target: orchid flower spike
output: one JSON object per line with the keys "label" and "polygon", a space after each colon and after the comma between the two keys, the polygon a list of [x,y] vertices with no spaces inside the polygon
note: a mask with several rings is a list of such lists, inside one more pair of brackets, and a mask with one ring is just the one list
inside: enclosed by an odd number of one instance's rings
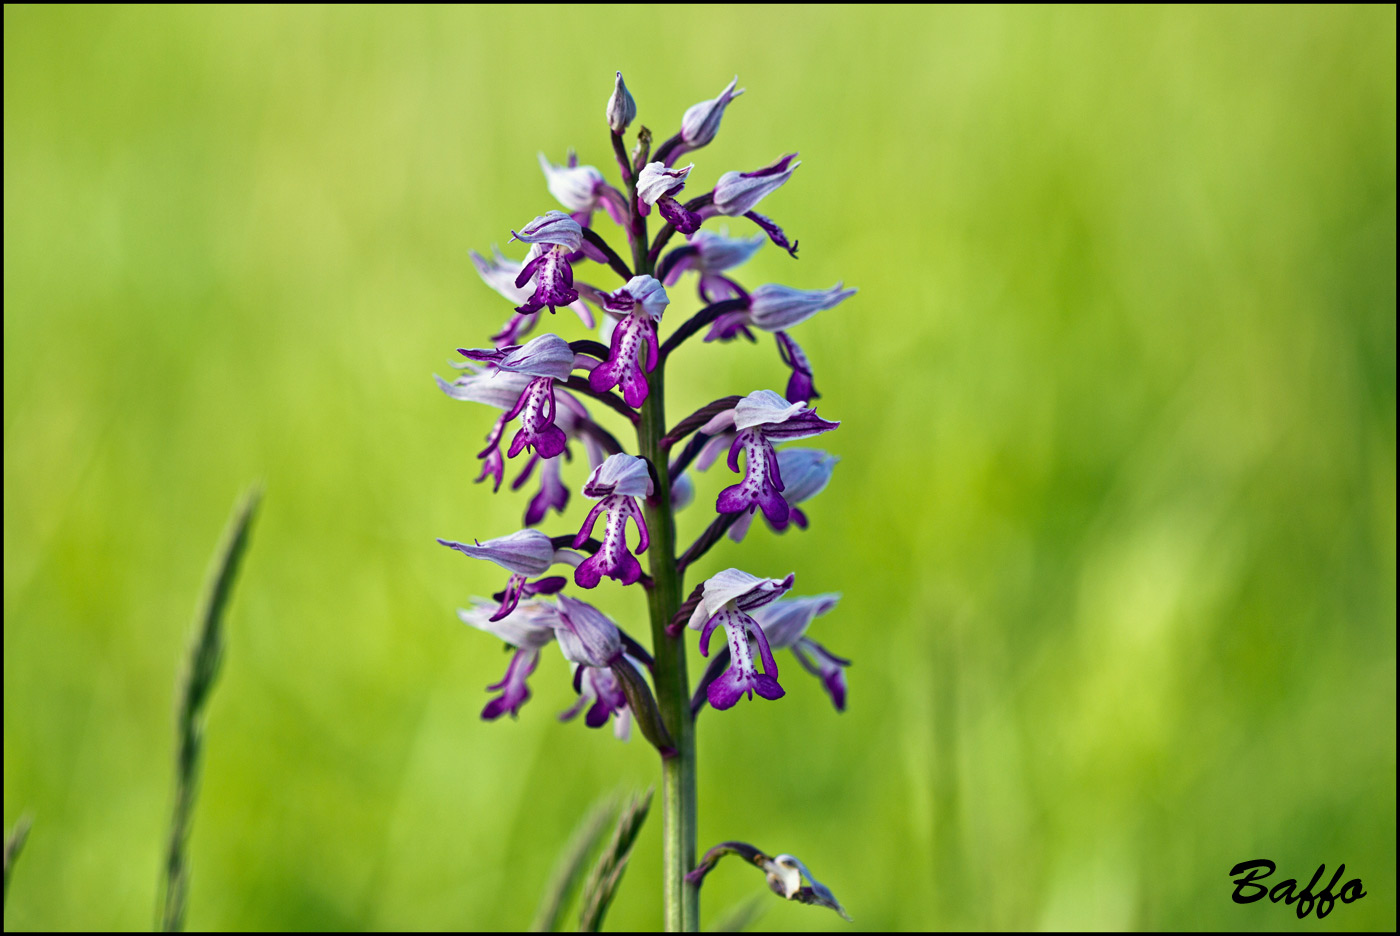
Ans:
{"label": "orchid flower spike", "polygon": [[[710,637],[717,626],[724,626],[731,656],[731,665],[708,685],[707,694],[710,704],[717,710],[732,708],[745,693],[751,698],[754,692],[766,699],[777,699],[785,694],[777,679],[777,669],[768,640],[759,623],[747,613],[772,602],[792,587],[795,576],[791,573],[784,579],[760,578],[731,567],[706,581],[698,603],[688,622],[688,627],[700,630],[700,652],[708,657]],[[751,640],[756,647],[763,665],[763,671],[759,672],[754,663]]]}
{"label": "orchid flower spike", "polygon": [[[498,248],[493,246],[492,251],[493,256],[489,259],[474,251],[470,251],[469,255],[479,275],[487,285],[510,302],[514,306],[523,306],[530,298],[532,290],[515,286],[515,282],[524,267],[523,263],[510,260],[503,255]],[[512,345],[531,332],[538,323],[541,312],[537,311],[527,315],[513,314],[499,332],[490,339],[499,346]],[[596,323],[593,314],[582,300],[574,300],[567,307],[578,316],[586,328],[593,329]]]}
{"label": "orchid flower spike", "polygon": [[600,515],[606,510],[608,516],[601,544],[595,554],[581,563],[575,571],[575,583],[584,588],[596,588],[604,575],[629,585],[639,581],[642,571],[638,559],[628,550],[625,532],[629,518],[637,527],[639,539],[636,554],[644,553],[649,545],[649,535],[643,512],[635,498],[653,494],[653,485],[647,463],[644,459],[625,454],[614,454],[593,471],[583,487],[584,495],[598,501],[585,520],[573,543],[575,548],[581,548],[587,542]]}
{"label": "orchid flower spike", "polygon": [[[603,296],[604,309],[615,314],[625,316],[611,333],[609,358],[589,373],[589,385],[594,391],[603,392],[620,385],[624,402],[633,407],[642,406],[649,394],[649,386],[645,374],[654,370],[658,361],[659,345],[656,329],[669,302],[665,289],[657,279],[647,275],[637,275],[617,292]],[[644,361],[638,361],[644,351]]]}
{"label": "orchid flower spike", "polygon": [[741,482],[723,490],[716,501],[719,513],[735,513],[760,508],[768,520],[776,526],[786,525],[790,512],[789,503],[781,496],[785,485],[772,443],[797,440],[836,429],[840,423],[822,419],[803,402],[790,403],[770,389],[749,394],[732,409],[721,411],[699,431],[712,436],[734,430],[727,463],[732,471],[739,472],[738,458],[741,450],[746,457],[745,475]]}
{"label": "orchid flower spike", "polygon": [[791,649],[803,668],[821,680],[837,711],[842,712],[846,707],[847,686],[843,670],[851,665],[851,660],[836,655],[805,635],[813,620],[833,609],[841,598],[840,594],[825,594],[811,597],[788,598],[771,603],[755,612],[754,616],[767,636],[772,649]]}
{"label": "orchid flower spike", "polygon": [[479,543],[465,543],[441,539],[436,540],[442,545],[454,549],[472,558],[489,560],[511,573],[504,590],[494,596],[500,604],[492,621],[504,619],[513,612],[522,598],[559,592],[567,582],[562,576],[552,576],[527,583],[528,578],[541,576],[555,563],[577,566],[582,557],[565,548],[556,551],[549,536],[535,530],[523,530],[513,534]]}
{"label": "orchid flower spike", "polygon": [[[789,506],[788,520],[780,524],[764,519],[775,532],[783,533],[791,524],[805,530],[809,524],[806,515],[797,505],[821,492],[829,482],[839,458],[820,450],[803,448],[789,448],[777,452],[777,466],[784,483],[782,495]],[[754,513],[744,513],[731,526],[727,534],[735,542],[742,541],[752,523]]]}
{"label": "orchid flower spike", "polygon": [[505,675],[499,682],[488,686],[489,691],[500,691],[501,695],[491,700],[480,714],[483,720],[495,720],[508,711],[514,718],[531,695],[526,681],[538,664],[540,649],[555,639],[555,631],[552,625],[555,610],[553,605],[539,598],[523,602],[507,615],[501,617],[497,603],[475,598],[472,609],[458,609],[459,618],[465,623],[498,637],[515,649]]}
{"label": "orchid flower spike", "polygon": [[578,300],[578,293],[574,288],[570,255],[580,251],[583,243],[582,228],[576,220],[563,212],[552,210],[538,217],[517,232],[512,230],[512,238],[532,245],[531,253],[514,282],[521,289],[533,278],[536,285],[531,297],[515,310],[522,315],[532,314],[547,306],[552,314],[557,306],[566,306]]}

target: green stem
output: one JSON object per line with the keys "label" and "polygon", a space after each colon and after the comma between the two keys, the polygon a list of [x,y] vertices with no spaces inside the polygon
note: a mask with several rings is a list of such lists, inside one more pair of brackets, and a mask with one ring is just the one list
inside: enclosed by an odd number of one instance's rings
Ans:
{"label": "green stem", "polygon": [[[657,704],[677,752],[662,760],[663,901],[665,929],[672,932],[693,932],[699,930],[699,892],[684,877],[694,866],[696,843],[696,756],[684,638],[667,635],[667,627],[680,604],[681,583],[676,559],[676,537],[666,450],[661,443],[667,431],[664,396],[664,359],[649,376],[649,395],[640,412],[638,431],[639,454],[655,466],[658,487],[644,505],[651,542],[647,552],[652,582],[648,594],[654,661],[652,670]],[[629,232],[636,274],[653,275],[654,265],[647,256],[646,220],[637,211],[635,181],[626,179],[631,213]]]}
{"label": "green stem", "polygon": [[664,917],[667,931],[696,931],[698,927],[698,891],[683,878],[693,868],[696,840],[695,747],[683,635],[672,639],[665,630],[680,604],[680,584],[675,551],[675,524],[670,502],[670,481],[661,440],[666,430],[664,412],[664,366],[650,374],[650,394],[643,408],[639,436],[641,454],[657,466],[658,491],[646,503],[646,517],[652,538],[648,553],[653,584],[648,593],[654,661],[653,671],[658,706],[676,747],[676,755],[662,761]]}

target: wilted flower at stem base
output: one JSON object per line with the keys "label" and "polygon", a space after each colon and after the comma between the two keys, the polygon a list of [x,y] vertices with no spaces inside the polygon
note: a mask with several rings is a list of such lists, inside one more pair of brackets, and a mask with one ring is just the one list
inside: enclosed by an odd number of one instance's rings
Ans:
{"label": "wilted flower at stem base", "polygon": [[721,859],[727,855],[736,855],[763,871],[770,889],[777,895],[786,899],[808,904],[826,907],[835,911],[849,922],[850,917],[828,888],[816,879],[799,859],[787,854],[770,857],[749,843],[736,841],[726,841],[708,850],[698,863],[696,868],[685,876],[687,881],[698,888]]}

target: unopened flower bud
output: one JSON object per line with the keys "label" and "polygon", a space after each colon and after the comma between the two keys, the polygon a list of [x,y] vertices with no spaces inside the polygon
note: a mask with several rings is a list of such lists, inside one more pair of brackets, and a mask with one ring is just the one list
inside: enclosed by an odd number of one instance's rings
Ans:
{"label": "unopened flower bud", "polygon": [[606,112],[606,118],[611,131],[617,135],[623,134],[637,114],[636,105],[632,96],[626,87],[623,79],[622,72],[617,71],[614,90],[608,101]]}

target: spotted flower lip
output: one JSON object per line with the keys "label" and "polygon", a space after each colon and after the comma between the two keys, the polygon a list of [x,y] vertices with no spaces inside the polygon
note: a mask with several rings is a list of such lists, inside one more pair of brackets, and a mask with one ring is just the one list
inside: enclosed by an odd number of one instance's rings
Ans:
{"label": "spotted flower lip", "polygon": [[653,322],[659,322],[670,301],[665,289],[659,281],[648,275],[638,275],[633,277],[618,291],[603,296],[603,306],[607,311],[623,315],[639,312],[651,318]]}
{"label": "spotted flower lip", "polygon": [[700,148],[711,142],[718,131],[725,109],[731,101],[744,93],[745,89],[736,89],[737,75],[716,98],[699,102],[686,110],[682,118],[680,135],[687,149],[691,150]]}
{"label": "spotted flower lip", "polygon": [[783,185],[801,163],[793,161],[798,154],[792,153],[780,158],[768,166],[749,172],[729,171],[720,176],[714,190],[714,209],[720,214],[730,216],[744,216],[750,212],[768,195]]}
{"label": "spotted flower lip", "polygon": [[573,370],[575,354],[567,342],[554,333],[545,333],[521,346],[510,346],[494,349],[458,349],[458,353],[470,359],[489,364],[501,371],[537,377],[546,377],[565,381]]}
{"label": "spotted flower lip", "polygon": [[[492,245],[492,258],[486,258],[474,250],[468,252],[473,264],[484,283],[515,306],[521,306],[527,303],[533,291],[516,286],[516,280],[525,266],[524,262],[513,261],[503,255],[497,246]],[[527,315],[514,314],[498,333],[491,339],[501,345],[515,344],[519,339],[529,334],[537,324],[540,312]],[[575,300],[567,306],[580,318],[586,328],[593,329],[596,324],[593,314],[583,301]],[[532,247],[528,261],[539,255],[540,249]]]}
{"label": "spotted flower lip", "polygon": [[[648,275],[634,276],[620,291],[603,296],[604,307],[610,311],[626,315],[611,332],[608,359],[589,371],[589,386],[599,393],[620,386],[624,402],[629,406],[640,407],[651,392],[645,374],[655,370],[659,356],[659,342],[655,327],[670,300],[660,282]],[[639,355],[643,351],[646,357],[639,364]]]}
{"label": "spotted flower lip", "polygon": [[610,129],[615,135],[622,135],[635,118],[637,111],[635,101],[625,85],[622,73],[617,70],[614,90],[608,101],[605,116]]}
{"label": "spotted flower lip", "polygon": [[[708,657],[710,640],[714,630],[722,625],[725,630],[731,665],[710,682],[706,690],[709,703],[718,710],[730,709],[745,695],[774,700],[786,694],[777,680],[778,670],[767,639],[760,625],[748,612],[770,603],[791,588],[795,576],[791,574],[784,579],[761,579],[737,569],[728,569],[706,581],[688,626],[700,628],[700,652]],[[764,668],[759,670],[753,659],[754,647]]]}
{"label": "spotted flower lip", "polygon": [[600,546],[594,555],[583,561],[575,571],[574,582],[582,588],[596,588],[604,575],[628,585],[639,581],[642,573],[640,564],[628,547],[625,534],[627,522],[631,520],[636,525],[639,538],[635,553],[640,554],[649,548],[649,534],[642,510],[635,497],[651,495],[653,485],[644,459],[624,454],[614,454],[591,474],[583,489],[585,496],[600,499],[585,520],[574,541],[575,548],[582,547],[589,537],[599,517],[605,510],[608,516]]}

